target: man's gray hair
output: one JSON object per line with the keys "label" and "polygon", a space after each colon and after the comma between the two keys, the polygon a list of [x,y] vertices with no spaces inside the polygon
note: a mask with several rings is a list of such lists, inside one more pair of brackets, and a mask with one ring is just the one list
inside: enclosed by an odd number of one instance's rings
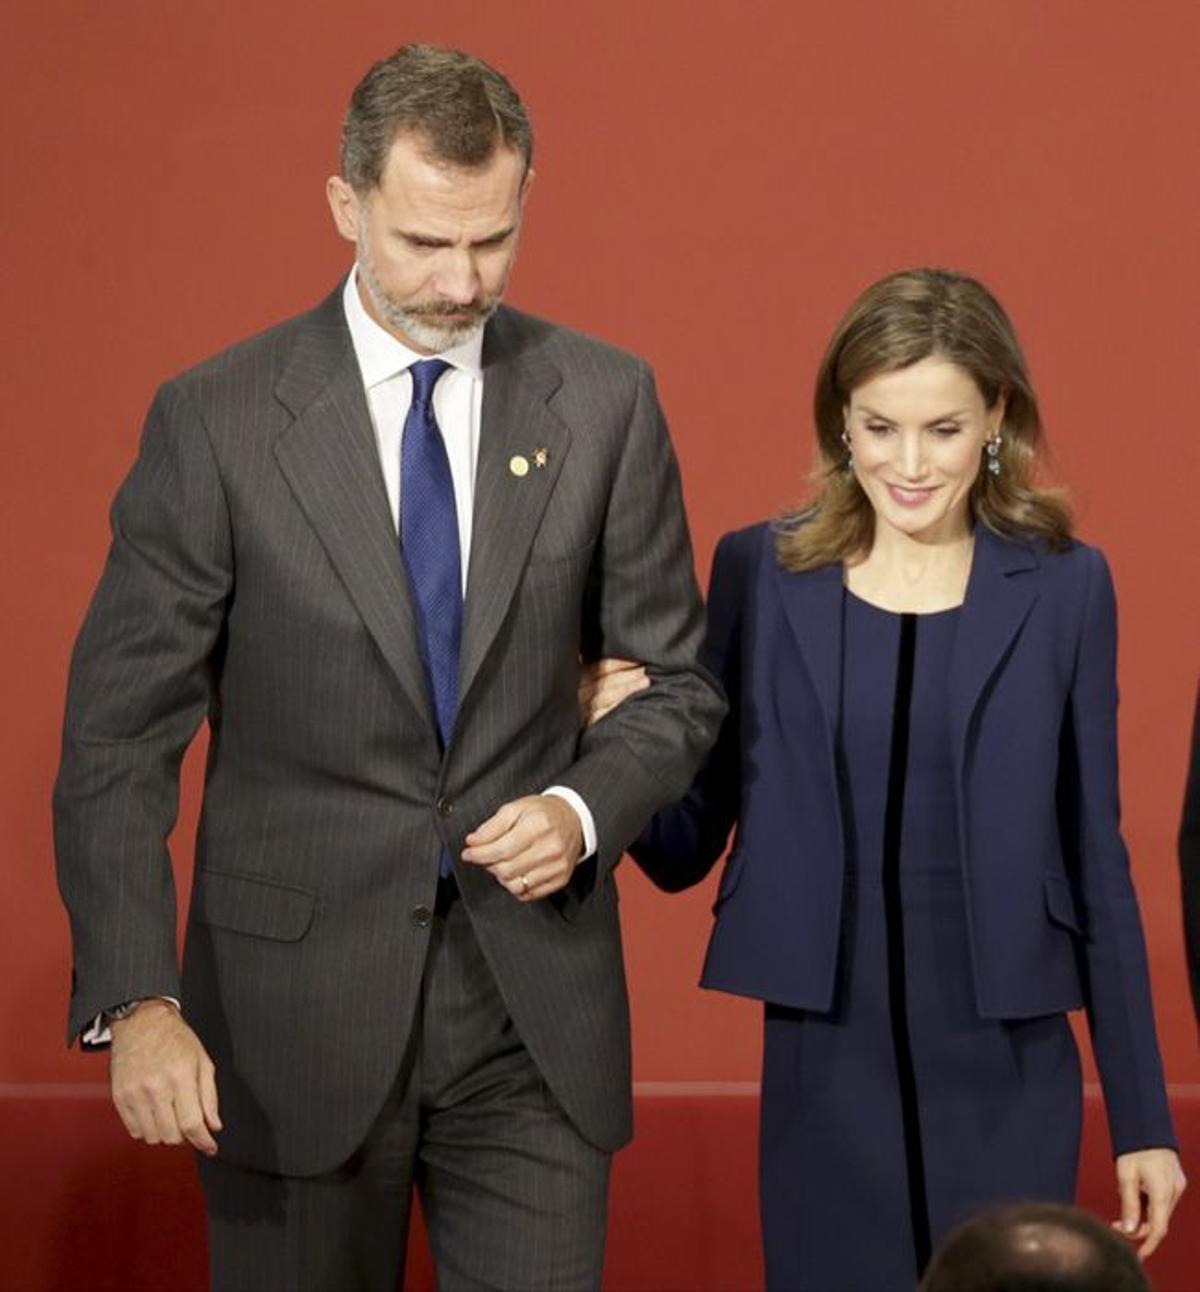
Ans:
{"label": "man's gray hair", "polygon": [[397,136],[410,131],[420,137],[434,162],[473,169],[486,163],[501,145],[522,153],[527,170],[532,160],[533,136],[527,113],[514,88],[500,72],[466,53],[426,44],[409,44],[374,65],[354,89],[343,126],[341,152],[342,176],[361,197],[378,185],[391,146]]}

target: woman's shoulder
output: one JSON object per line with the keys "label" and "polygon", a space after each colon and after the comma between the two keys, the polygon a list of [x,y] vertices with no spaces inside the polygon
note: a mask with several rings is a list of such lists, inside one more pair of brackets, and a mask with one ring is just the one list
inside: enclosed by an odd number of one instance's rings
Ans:
{"label": "woman's shoulder", "polygon": [[725,532],[717,542],[716,551],[717,555],[731,555],[743,557],[761,551],[764,546],[773,542],[774,522],[767,520],[762,520],[740,528]]}
{"label": "woman's shoulder", "polygon": [[769,521],[762,521],[725,533],[717,542],[713,557],[710,581],[710,596],[729,596],[748,591],[755,582],[765,556],[774,550],[773,524]]}
{"label": "woman's shoulder", "polygon": [[1050,615],[1067,635],[1076,635],[1092,628],[1102,629],[1115,624],[1117,611],[1116,591],[1107,559],[1100,548],[1074,537],[1064,544],[1052,546],[1038,539],[1026,538],[1001,539],[1002,543],[1017,560],[1006,559],[1001,567],[1007,566],[1007,572],[1024,571],[1020,576],[1036,579],[1040,615]]}
{"label": "woman's shoulder", "polygon": [[1108,577],[1108,563],[1102,550],[1076,537],[1072,537],[1062,546],[1052,546],[1040,537],[1029,535],[1005,535],[986,530],[992,540],[1011,552],[1021,554],[1047,579],[1054,582],[1086,584],[1098,577]]}
{"label": "woman's shoulder", "polygon": [[1073,538],[1062,548],[1053,548],[1041,543],[1037,544],[1038,559],[1047,576],[1056,581],[1086,586],[1097,580],[1111,581],[1108,562],[1102,550],[1078,538]]}

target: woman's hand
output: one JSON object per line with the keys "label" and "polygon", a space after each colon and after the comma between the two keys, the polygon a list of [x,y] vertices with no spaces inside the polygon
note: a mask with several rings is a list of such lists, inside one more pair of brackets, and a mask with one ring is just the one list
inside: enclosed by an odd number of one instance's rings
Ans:
{"label": "woman's hand", "polygon": [[632,695],[651,685],[644,666],[635,661],[616,658],[606,658],[581,664],[578,698],[582,726],[589,727]]}
{"label": "woman's hand", "polygon": [[1113,1226],[1132,1241],[1139,1243],[1138,1255],[1143,1260],[1157,1248],[1166,1234],[1171,1215],[1187,1183],[1176,1152],[1164,1147],[1127,1153],[1116,1157],[1116,1173],[1122,1216]]}

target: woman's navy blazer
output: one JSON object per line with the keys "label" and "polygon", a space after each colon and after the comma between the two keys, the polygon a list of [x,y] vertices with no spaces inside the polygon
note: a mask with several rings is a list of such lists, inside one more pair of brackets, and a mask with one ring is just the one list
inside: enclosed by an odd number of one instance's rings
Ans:
{"label": "woman's navy blazer", "polygon": [[[957,819],[946,824],[962,861],[975,997],[981,1017],[1018,1019],[1087,1007],[1116,1152],[1174,1143],[1155,1031],[1144,939],[1119,824],[1115,599],[1107,565],[1100,551],[1077,542],[1063,552],[1004,538],[977,524],[973,563],[947,678],[957,793]],[[656,884],[672,891],[698,882],[721,856],[735,821],[737,832],[719,887],[701,985],[819,1012],[832,1007],[843,903],[844,832],[839,800],[836,742],[842,669],[843,568],[840,563],[804,573],[786,572],[775,560],[773,527],[762,524],[724,536],[717,549],[711,579],[706,663],[723,682],[731,704],[720,737],[686,799],[659,814],[630,851]]]}

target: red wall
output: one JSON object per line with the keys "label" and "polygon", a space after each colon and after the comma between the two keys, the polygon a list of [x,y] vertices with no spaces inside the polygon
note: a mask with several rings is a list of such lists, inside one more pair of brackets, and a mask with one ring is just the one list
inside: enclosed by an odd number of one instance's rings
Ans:
{"label": "red wall", "polygon": [[[62,1048],[69,942],[53,884],[48,808],[68,652],[106,548],[106,507],[134,452],[142,415],[156,382],[237,338],[316,301],[348,267],[322,198],[348,90],[372,59],[413,37],[465,46],[508,71],[531,107],[538,133],[537,175],[513,301],[640,351],[654,361],[682,460],[701,576],[720,532],[771,512],[796,494],[809,459],[808,396],[816,361],[835,318],[864,284],[892,268],[921,262],[963,266],[990,281],[1016,317],[1038,382],[1059,471],[1077,497],[1082,533],[1110,554],[1122,605],[1123,775],[1128,835],[1146,918],[1168,1074],[1177,1084],[1200,1081],[1181,947],[1174,845],[1198,656],[1195,351],[1200,282],[1195,134],[1200,115],[1200,6],[1141,2],[814,3],[744,0],[402,5],[365,0],[82,3],[5,0],[0,15],[4,253],[4,630],[0,635],[6,723],[0,746],[0,1088],[104,1080],[103,1064]],[[622,878],[641,1081],[750,1080],[757,1074],[756,1009],[695,991],[710,889],[669,900],[625,867]],[[186,873],[199,760],[191,758],[178,857]]]}

